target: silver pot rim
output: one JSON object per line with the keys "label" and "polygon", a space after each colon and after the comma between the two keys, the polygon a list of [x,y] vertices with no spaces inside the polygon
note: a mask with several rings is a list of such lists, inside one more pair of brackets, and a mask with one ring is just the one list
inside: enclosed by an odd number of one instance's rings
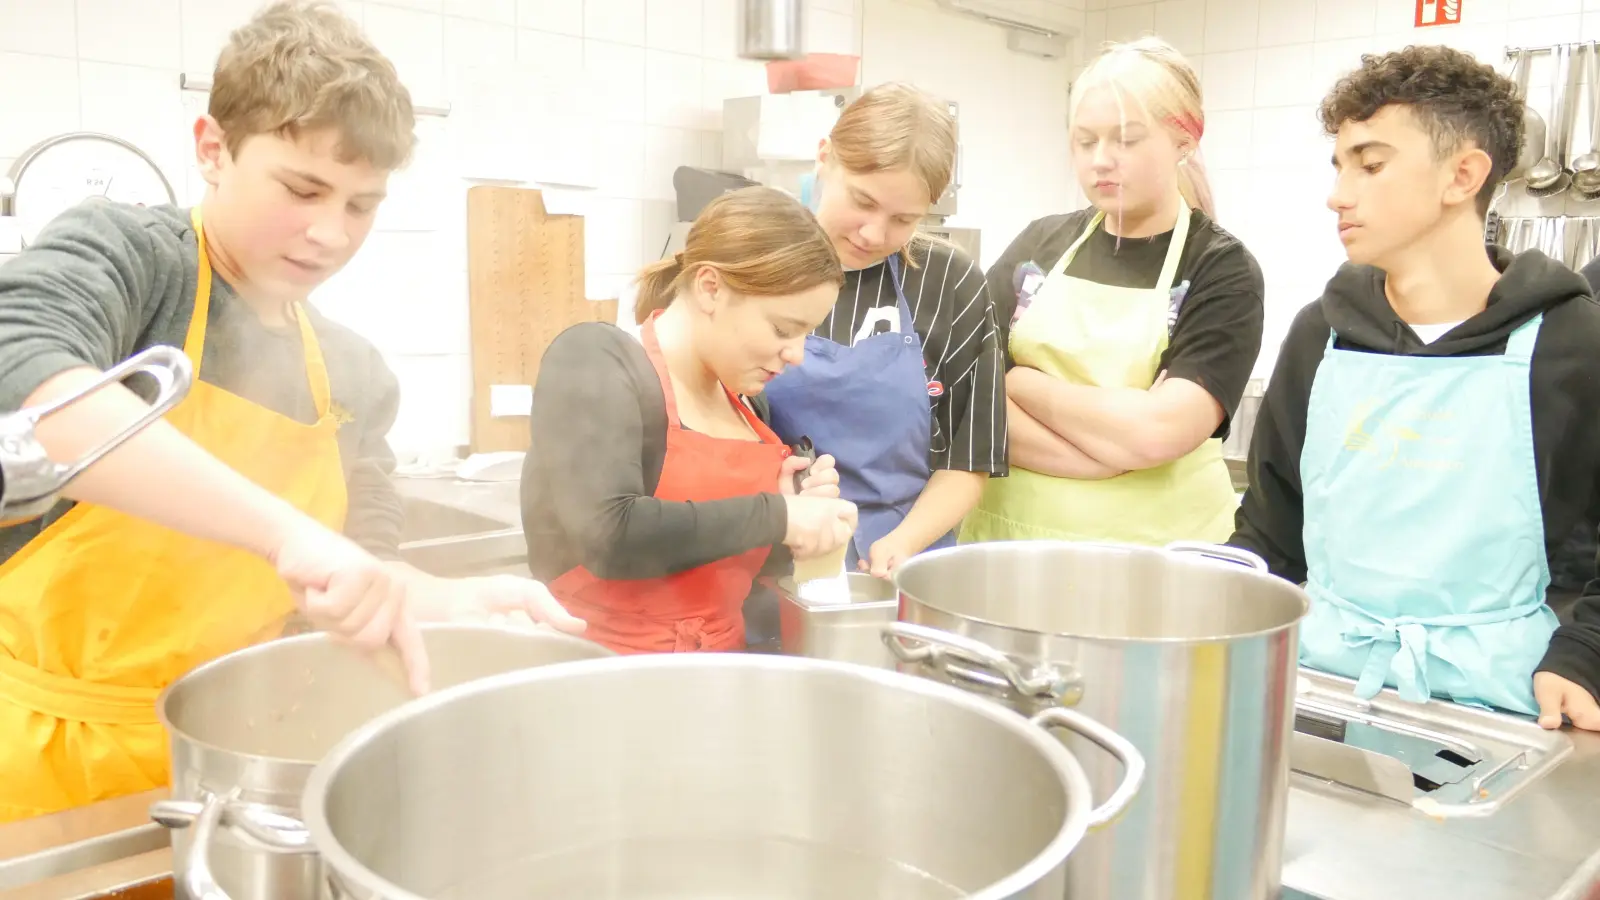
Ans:
{"label": "silver pot rim", "polygon": [[[1302,588],[1265,571],[1190,554],[1180,554],[1163,547],[1105,541],[1075,541],[1048,539],[985,542],[980,544],[966,544],[925,551],[902,563],[894,574],[894,584],[901,603],[910,602],[950,617],[1022,636],[1042,635],[1102,644],[1188,646],[1228,643],[1274,634],[1297,626],[1310,611],[1310,599]],[[1182,637],[1137,637],[1081,634],[1069,631],[1043,631],[956,610],[919,596],[905,589],[903,582],[907,572],[913,573],[942,558],[979,552],[980,548],[998,546],[1078,552],[1089,550],[1110,551],[1130,554],[1153,554],[1165,556],[1182,565],[1224,565],[1238,571],[1238,576],[1269,584],[1275,589],[1291,589],[1299,595],[1300,613],[1287,622],[1261,629],[1198,638]]]}
{"label": "silver pot rim", "polygon": [[919,694],[980,716],[1029,743],[1055,771],[1067,796],[1067,809],[1060,829],[1032,859],[1019,869],[967,896],[974,900],[998,900],[1017,894],[1045,878],[1066,860],[1087,834],[1092,809],[1091,786],[1079,762],[1054,734],[1007,709],[961,689],[911,675],[835,661],[798,657],[733,653],[683,653],[616,656],[576,661],[493,676],[430,694],[382,715],[349,734],[313,768],[300,801],[302,817],[317,852],[338,876],[357,880],[362,889],[391,900],[431,900],[400,888],[367,867],[336,840],[329,825],[325,801],[329,785],[352,756],[386,730],[463,697],[493,692],[510,685],[581,678],[591,674],[633,669],[641,672],[696,668],[726,669],[732,675],[742,669],[823,671],[878,684],[884,688]]}
{"label": "silver pot rim", "polygon": [[[206,662],[185,673],[161,691],[155,704],[158,720],[170,739],[180,739],[189,746],[216,753],[226,754],[245,762],[310,768],[315,763],[302,759],[245,752],[223,745],[201,740],[175,725],[169,716],[168,703],[171,696],[212,672],[251,657],[276,652],[282,647],[313,643],[339,643],[340,639],[326,632],[314,631],[308,633],[273,639],[249,646]],[[423,632],[480,632],[509,630],[500,627],[478,623],[430,623],[419,626]],[[584,639],[541,627],[538,631],[529,630],[525,633],[553,643],[588,644]],[[365,651],[349,643],[352,652],[393,652],[382,648],[378,651]]]}

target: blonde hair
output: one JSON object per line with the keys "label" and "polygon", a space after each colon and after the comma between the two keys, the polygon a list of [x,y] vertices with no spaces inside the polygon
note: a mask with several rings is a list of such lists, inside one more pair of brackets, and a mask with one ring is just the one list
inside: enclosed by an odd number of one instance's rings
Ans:
{"label": "blonde hair", "polygon": [[1074,117],[1085,94],[1095,87],[1109,87],[1120,98],[1129,97],[1157,123],[1164,127],[1177,139],[1192,146],[1189,156],[1179,166],[1177,183],[1186,204],[1214,218],[1214,204],[1209,184],[1199,154],[1199,145],[1204,129],[1203,95],[1199,78],[1192,66],[1177,50],[1159,38],[1146,37],[1129,43],[1109,45],[1082,73],[1072,88],[1071,110]]}
{"label": "blonde hair", "polygon": [[246,24],[232,32],[216,63],[207,111],[222,128],[229,151],[237,155],[245,139],[260,134],[293,136],[323,128],[336,128],[340,134],[339,152],[342,162],[364,161],[379,169],[399,169],[409,160],[415,145],[415,117],[411,99],[394,66],[339,8],[326,0],[282,0],[264,8]]}
{"label": "blonde hair", "polygon": [[758,185],[727,193],[713,200],[699,213],[689,231],[683,251],[644,268],[639,274],[635,321],[641,325],[657,310],[665,309],[703,267],[714,268],[731,289],[747,296],[786,296],[827,284],[839,287],[844,283],[843,269],[831,242],[809,210],[786,192]]}
{"label": "blonde hair", "polygon": [[[873,88],[856,99],[840,115],[829,134],[830,158],[851,174],[862,175],[886,171],[909,171],[926,189],[930,205],[938,201],[953,180],[957,149],[957,123],[946,105],[913,86],[892,81]],[[938,242],[919,230],[901,252],[907,265],[917,265],[912,252],[914,244]]]}

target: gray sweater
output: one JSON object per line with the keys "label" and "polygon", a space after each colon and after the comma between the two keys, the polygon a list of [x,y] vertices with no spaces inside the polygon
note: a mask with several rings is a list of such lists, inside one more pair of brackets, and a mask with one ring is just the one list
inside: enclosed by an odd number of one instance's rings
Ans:
{"label": "gray sweater", "polygon": [[[0,411],[16,411],[40,384],[62,371],[87,365],[103,370],[143,349],[162,344],[182,348],[192,316],[198,273],[198,245],[186,208],[140,208],[93,199],[64,213],[43,230],[37,241],[0,269]],[[389,475],[396,461],[385,439],[399,408],[398,382],[373,344],[311,310],[309,317],[327,363],[334,402],[346,415],[338,436],[350,497],[345,533],[368,550],[389,559],[395,556],[403,523],[402,507]],[[219,275],[214,275],[200,379],[299,422],[311,424],[316,420],[298,330],[267,328]],[[44,518],[0,529],[0,562],[8,558],[72,506],[64,500]],[[136,379],[129,387],[149,389],[146,379]]]}

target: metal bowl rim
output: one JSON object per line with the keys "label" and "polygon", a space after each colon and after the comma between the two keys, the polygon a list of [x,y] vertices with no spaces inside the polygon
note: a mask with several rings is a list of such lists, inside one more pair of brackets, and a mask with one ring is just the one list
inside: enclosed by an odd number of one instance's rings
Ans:
{"label": "metal bowl rim", "polygon": [[[1296,628],[1309,612],[1311,601],[1304,588],[1272,574],[1232,563],[1192,554],[1173,553],[1160,547],[1112,542],[1081,542],[1061,540],[1020,540],[965,544],[926,551],[909,559],[896,570],[894,580],[900,603],[901,621],[907,621],[903,613],[908,602],[960,621],[979,624],[1013,634],[1051,637],[1111,645],[1143,645],[1194,646],[1229,643],[1260,637],[1267,637]],[[1063,550],[1078,554],[1088,551],[1112,552],[1133,555],[1148,553],[1161,555],[1174,565],[1228,566],[1242,577],[1258,581],[1275,582],[1273,589],[1289,588],[1294,591],[1301,607],[1299,615],[1285,623],[1251,631],[1203,637],[1144,637],[1078,634],[1070,632],[1044,631],[954,610],[911,593],[902,586],[905,571],[914,572],[944,557],[969,554],[981,548],[996,546],[1034,551]]]}
{"label": "metal bowl rim", "polygon": [[[161,691],[155,704],[158,720],[167,733],[172,744],[182,741],[185,745],[201,749],[207,754],[223,754],[248,763],[310,770],[316,762],[301,759],[245,752],[199,739],[174,725],[168,713],[168,699],[175,693],[210,673],[249,657],[275,652],[279,646],[314,643],[335,644],[339,640],[328,632],[314,631],[307,633],[265,641],[224,655],[195,667],[174,681]],[[581,638],[549,629],[511,629],[476,623],[430,623],[419,626],[423,632],[492,632],[524,635],[546,643],[598,646]],[[598,648],[608,654],[598,658],[610,658],[611,652]],[[350,645],[353,652],[361,652],[360,648]]]}
{"label": "metal bowl rim", "polygon": [[730,653],[665,653],[608,657],[557,664],[497,675],[438,691],[386,713],[350,733],[316,765],[306,783],[301,800],[301,813],[317,853],[338,877],[357,880],[361,888],[387,900],[431,900],[394,885],[354,857],[332,834],[325,802],[329,785],[351,757],[382,733],[461,698],[493,692],[519,684],[580,678],[588,675],[633,669],[643,671],[697,668],[820,671],[876,683],[885,688],[913,692],[979,715],[1030,744],[1055,771],[1066,798],[1066,811],[1059,830],[1032,859],[1012,873],[966,896],[971,900],[1004,900],[1036,884],[1065,862],[1087,833],[1092,791],[1086,774],[1072,752],[1048,731],[998,704],[960,689],[916,676],[836,661],[799,657]]}

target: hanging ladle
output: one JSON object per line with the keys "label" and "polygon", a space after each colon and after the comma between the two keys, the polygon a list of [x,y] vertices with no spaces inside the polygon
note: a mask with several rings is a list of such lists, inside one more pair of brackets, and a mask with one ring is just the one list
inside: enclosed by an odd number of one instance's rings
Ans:
{"label": "hanging ladle", "polygon": [[1527,103],[1529,81],[1534,51],[1522,49],[1511,51],[1512,63],[1511,77],[1516,86],[1517,95],[1524,103],[1523,126],[1523,139],[1514,168],[1507,176],[1507,182],[1523,179],[1527,173],[1540,159],[1545,149],[1546,137],[1546,124],[1539,112]]}
{"label": "hanging ladle", "polygon": [[1590,142],[1588,150],[1573,160],[1573,189],[1586,199],[1593,199],[1600,194],[1600,46],[1592,43],[1584,48],[1586,56],[1589,91],[1588,111],[1590,130]]}
{"label": "hanging ladle", "polygon": [[1565,190],[1571,181],[1565,167],[1568,135],[1570,126],[1569,104],[1570,84],[1570,47],[1562,45],[1555,49],[1556,66],[1551,88],[1552,99],[1551,120],[1548,124],[1545,156],[1529,169],[1525,177],[1528,193],[1539,198],[1553,196]]}

